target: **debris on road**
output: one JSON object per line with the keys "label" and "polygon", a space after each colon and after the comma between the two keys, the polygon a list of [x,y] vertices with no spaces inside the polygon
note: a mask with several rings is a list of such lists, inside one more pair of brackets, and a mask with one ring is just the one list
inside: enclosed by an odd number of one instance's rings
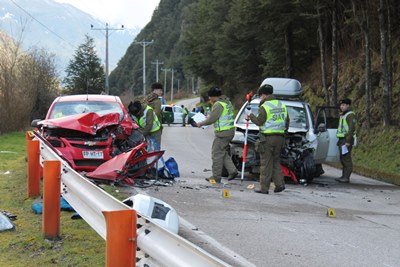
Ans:
{"label": "debris on road", "polygon": [[10,218],[9,218],[1,212],[0,213],[0,232],[7,231],[15,230],[15,226],[12,222]]}

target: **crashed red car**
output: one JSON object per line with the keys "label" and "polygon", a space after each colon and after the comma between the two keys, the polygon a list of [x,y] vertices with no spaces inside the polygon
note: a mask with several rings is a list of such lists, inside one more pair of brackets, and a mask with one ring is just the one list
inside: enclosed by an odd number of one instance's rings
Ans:
{"label": "crashed red car", "polygon": [[[147,153],[145,141],[136,124],[130,118],[119,97],[106,95],[73,95],[56,97],[47,113],[45,120],[34,120],[31,126],[38,127],[41,138],[48,142],[76,171],[85,172],[87,176],[95,179],[116,180],[127,178],[134,178],[148,168],[161,156],[163,152]],[[111,160],[110,164],[104,164]]]}

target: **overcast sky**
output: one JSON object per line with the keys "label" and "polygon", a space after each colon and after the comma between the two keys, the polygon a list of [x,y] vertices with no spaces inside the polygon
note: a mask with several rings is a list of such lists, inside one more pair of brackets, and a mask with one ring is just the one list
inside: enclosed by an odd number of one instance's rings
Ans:
{"label": "overcast sky", "polygon": [[128,28],[133,28],[138,27],[143,28],[151,19],[151,17],[160,0],[54,0],[57,2],[68,3],[101,20],[112,25],[119,25],[121,24]]}

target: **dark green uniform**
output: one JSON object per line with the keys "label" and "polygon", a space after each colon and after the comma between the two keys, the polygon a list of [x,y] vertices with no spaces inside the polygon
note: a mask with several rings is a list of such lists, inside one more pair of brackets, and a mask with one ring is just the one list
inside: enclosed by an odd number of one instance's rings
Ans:
{"label": "dark green uniform", "polygon": [[260,191],[267,193],[269,189],[271,181],[273,181],[276,188],[284,187],[284,179],[281,168],[280,159],[281,151],[284,145],[285,141],[284,135],[288,128],[289,124],[289,119],[286,107],[282,102],[277,100],[273,95],[268,95],[265,101],[260,103],[259,112],[257,118],[254,114],[250,114],[250,120],[258,126],[260,126],[259,139],[256,144],[256,150],[260,155]]}
{"label": "dark green uniform", "polygon": [[235,133],[235,128],[233,124],[234,120],[233,108],[229,100],[226,96],[223,95],[219,97],[218,101],[213,104],[211,111],[208,115],[207,119],[200,124],[203,125],[209,125],[214,124],[214,128],[215,136],[212,146],[212,178],[218,182],[222,181],[221,180],[222,172],[223,167],[225,167],[229,173],[229,177],[235,177],[237,174],[237,170],[230,156],[229,157],[230,142],[233,138]]}
{"label": "dark green uniform", "polygon": [[[336,180],[343,182],[349,182],[350,176],[352,172],[353,167],[351,154],[353,145],[354,145],[356,134],[355,125],[356,127],[356,117],[354,112],[350,109],[342,113],[339,120],[339,124],[336,136],[339,138],[337,143],[340,153],[340,160],[343,168],[342,171],[342,176]],[[346,144],[351,144],[347,148],[348,153],[343,154],[342,146]]]}

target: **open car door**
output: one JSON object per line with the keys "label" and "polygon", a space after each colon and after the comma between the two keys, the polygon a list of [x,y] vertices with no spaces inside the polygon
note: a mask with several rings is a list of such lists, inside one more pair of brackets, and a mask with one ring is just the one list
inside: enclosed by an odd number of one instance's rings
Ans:
{"label": "open car door", "polygon": [[339,112],[338,107],[324,106],[318,106],[317,109],[314,132],[318,135],[318,147],[316,153],[316,160],[322,160],[322,162],[339,162],[339,151],[337,145],[337,140],[336,133],[339,121]]}

